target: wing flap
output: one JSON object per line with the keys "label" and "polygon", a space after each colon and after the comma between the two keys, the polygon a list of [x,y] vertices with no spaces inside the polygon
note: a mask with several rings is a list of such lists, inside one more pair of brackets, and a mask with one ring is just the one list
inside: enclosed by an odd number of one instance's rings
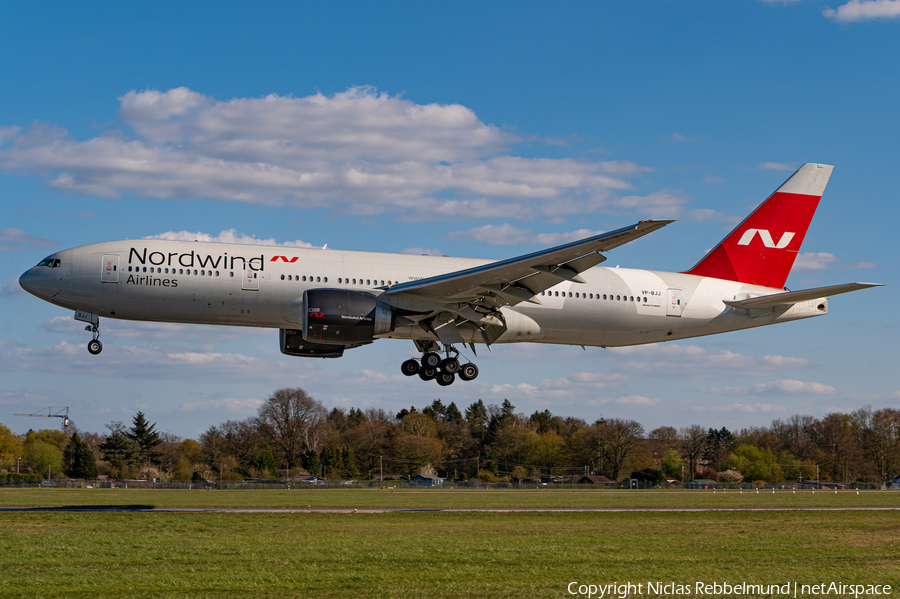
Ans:
{"label": "wing flap", "polygon": [[858,282],[796,291],[792,291],[739,300],[723,300],[725,304],[737,309],[753,310],[768,309],[786,305],[790,305],[805,301],[817,299],[868,288],[882,286],[881,284]]}

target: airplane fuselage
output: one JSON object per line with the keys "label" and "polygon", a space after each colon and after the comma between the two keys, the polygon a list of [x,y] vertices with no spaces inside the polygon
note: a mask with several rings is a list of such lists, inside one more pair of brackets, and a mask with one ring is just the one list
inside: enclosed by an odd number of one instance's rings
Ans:
{"label": "airplane fuselage", "polygon": [[[59,262],[35,267],[22,276],[22,286],[34,295],[68,309],[115,319],[290,329],[301,327],[303,291],[320,288],[356,290],[379,295],[392,286],[488,264],[490,260],[282,247],[154,240],[130,240],[92,244],[58,252],[49,258]],[[723,302],[777,293],[779,289],[689,274],[597,266],[582,272],[583,283],[564,281],[534,296],[540,303],[522,303],[501,308],[507,329],[495,343],[530,342],[592,346],[627,346],[714,334],[827,314],[827,299],[818,299],[762,310],[743,310],[730,307]],[[435,335],[417,324],[408,322],[376,337],[435,341]],[[471,330],[459,330],[466,342],[482,342]]]}

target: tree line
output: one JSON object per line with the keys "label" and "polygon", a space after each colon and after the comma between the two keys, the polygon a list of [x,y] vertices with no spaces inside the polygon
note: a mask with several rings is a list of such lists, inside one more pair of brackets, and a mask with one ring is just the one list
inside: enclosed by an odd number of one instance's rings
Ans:
{"label": "tree line", "polygon": [[637,420],[603,417],[591,423],[579,418],[556,415],[547,410],[521,414],[509,400],[487,405],[480,399],[461,410],[454,402],[446,406],[439,398],[420,408],[412,406],[395,414],[382,409],[328,408],[299,388],[276,389],[263,403],[255,416],[211,426],[194,440],[159,431],[138,411],[129,427],[120,422],[109,423],[105,433],[75,431],[68,435],[56,430],[30,431],[20,437],[0,423],[0,485],[15,472],[48,475],[62,473],[73,478],[152,478],[160,481],[270,479],[312,474],[332,480],[385,478],[429,473],[453,479],[510,480],[514,478],[604,476],[615,482],[630,477],[655,482],[701,478],[725,482],[792,482],[801,480],[886,482],[900,474],[900,410],[865,407],[849,413],[833,413],[820,418],[802,414],[772,421],[771,425],[737,430],[706,428],[698,424],[679,428],[663,426],[647,432]]}

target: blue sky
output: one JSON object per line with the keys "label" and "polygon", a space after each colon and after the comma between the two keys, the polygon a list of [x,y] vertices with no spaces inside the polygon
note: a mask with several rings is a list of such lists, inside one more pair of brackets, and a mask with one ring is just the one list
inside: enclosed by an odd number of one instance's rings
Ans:
{"label": "blue sky", "polygon": [[[301,385],[328,406],[401,408],[433,401],[500,403],[506,397],[525,413],[546,409],[563,415],[637,418],[648,430],[663,425],[744,428],[791,416],[897,405],[900,393],[896,364],[898,320],[890,300],[898,281],[896,238],[900,72],[900,0],[673,1],[546,4],[542,3],[326,3],[95,5],[88,11],[65,4],[0,5],[0,82],[0,282],[0,421],[19,432],[50,423],[11,416],[49,406],[69,406],[77,426],[93,431],[142,410],[161,428],[189,438],[222,420],[247,418],[272,390]],[[676,218],[679,222],[612,253],[607,264],[671,271],[687,269],[804,161],[837,166],[787,285],[792,288],[858,281],[883,282],[887,287],[837,297],[825,318],[657,346],[612,350],[520,345],[479,353],[479,379],[447,388],[400,376],[399,363],[414,354],[412,342],[382,341],[328,361],[289,358],[277,352],[277,331],[103,321],[104,354],[92,358],[84,347],[89,337],[67,312],[26,295],[15,283],[19,274],[55,250],[111,239],[154,236],[261,241],[349,249],[505,258],[644,218]]]}

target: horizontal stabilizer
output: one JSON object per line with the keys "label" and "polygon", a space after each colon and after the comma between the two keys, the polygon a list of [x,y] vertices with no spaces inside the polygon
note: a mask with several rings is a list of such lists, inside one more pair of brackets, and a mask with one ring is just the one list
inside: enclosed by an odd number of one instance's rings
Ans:
{"label": "horizontal stabilizer", "polygon": [[790,305],[805,301],[828,297],[840,294],[883,285],[875,283],[858,282],[824,287],[779,293],[739,300],[724,300],[725,304],[734,308],[750,310],[767,309],[785,305]]}

